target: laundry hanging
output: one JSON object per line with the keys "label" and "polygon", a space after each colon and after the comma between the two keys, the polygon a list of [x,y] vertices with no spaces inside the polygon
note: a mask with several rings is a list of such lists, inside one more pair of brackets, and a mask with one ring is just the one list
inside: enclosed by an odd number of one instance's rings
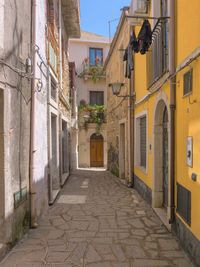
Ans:
{"label": "laundry hanging", "polygon": [[128,47],[126,48],[123,60],[126,61],[126,68],[125,77],[130,79],[131,77],[131,72],[134,68],[133,56],[133,52],[131,44],[129,43]]}
{"label": "laundry hanging", "polygon": [[138,35],[139,49],[139,51],[141,54],[145,54],[148,50],[152,42],[152,35],[151,26],[148,20],[144,20],[143,24],[140,31]]}
{"label": "laundry hanging", "polygon": [[143,24],[137,38],[136,37],[134,29],[131,37],[127,48],[126,48],[124,56],[123,61],[126,61],[126,70],[125,77],[131,78],[131,71],[134,69],[133,52],[136,53],[140,52],[141,54],[145,54],[148,50],[151,44],[152,40],[152,35],[151,26],[148,20],[144,20]]}
{"label": "laundry hanging", "polygon": [[137,53],[139,50],[139,46],[135,33],[134,29],[133,32],[127,48],[126,48],[123,60],[126,61],[126,70],[125,77],[131,78],[131,72],[134,68],[133,53],[133,52]]}

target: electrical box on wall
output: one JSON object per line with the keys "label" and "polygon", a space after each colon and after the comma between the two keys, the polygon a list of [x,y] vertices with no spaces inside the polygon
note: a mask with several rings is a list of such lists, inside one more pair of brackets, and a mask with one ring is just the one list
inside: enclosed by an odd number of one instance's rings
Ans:
{"label": "electrical box on wall", "polygon": [[152,140],[150,136],[149,141],[149,153],[152,153]]}
{"label": "electrical box on wall", "polygon": [[187,166],[192,167],[193,163],[193,138],[191,137],[187,137],[187,141],[186,154],[186,158]]}

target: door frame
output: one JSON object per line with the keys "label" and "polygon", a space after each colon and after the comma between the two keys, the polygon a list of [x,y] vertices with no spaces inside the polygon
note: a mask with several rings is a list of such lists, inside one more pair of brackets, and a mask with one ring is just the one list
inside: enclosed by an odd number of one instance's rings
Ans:
{"label": "door frame", "polygon": [[[93,135],[97,134],[95,133],[93,133],[90,137],[90,147],[89,145],[90,148],[90,167],[104,167],[104,138],[102,134],[99,135],[101,135],[101,139],[91,139]],[[102,166],[91,166],[92,165],[91,162],[92,162],[91,159],[91,141],[94,140],[101,140],[102,144],[102,154],[103,152],[102,157]]]}
{"label": "door frame", "polygon": [[[171,168],[170,163],[170,127],[171,123],[170,118],[170,107],[168,97],[164,91],[160,91],[157,96],[154,106],[153,121],[153,145],[152,143],[153,151],[153,170],[152,193],[152,206],[157,214],[169,230],[171,229],[171,225],[169,224],[170,212],[170,201],[172,192],[171,191],[170,168]],[[163,148],[163,113],[165,107],[167,108],[168,116],[168,174],[168,200],[167,209],[163,209],[163,190],[162,186],[163,180],[163,169],[162,171],[163,163],[163,152],[162,154]]]}

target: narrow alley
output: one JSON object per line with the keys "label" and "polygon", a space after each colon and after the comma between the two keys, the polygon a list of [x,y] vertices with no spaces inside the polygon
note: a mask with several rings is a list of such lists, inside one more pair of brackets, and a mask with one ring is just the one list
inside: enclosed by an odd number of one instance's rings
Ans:
{"label": "narrow alley", "polygon": [[42,266],[61,267],[83,266],[92,267],[136,267],[173,266],[190,267],[192,265],[176,239],[172,234],[168,232],[151,208],[139,195],[134,189],[128,188],[121,183],[120,180],[107,171],[89,171],[79,170],[73,172],[66,183],[58,196],[55,204],[50,207],[48,215],[40,221],[37,229],[32,229],[11,251],[0,265],[3,267],[38,267]]}

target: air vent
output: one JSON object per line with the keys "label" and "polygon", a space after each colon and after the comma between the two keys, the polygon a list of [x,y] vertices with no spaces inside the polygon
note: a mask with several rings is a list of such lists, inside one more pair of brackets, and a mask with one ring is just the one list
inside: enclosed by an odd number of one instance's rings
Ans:
{"label": "air vent", "polygon": [[191,192],[184,187],[178,183],[177,184],[177,212],[184,220],[190,227],[191,224]]}

